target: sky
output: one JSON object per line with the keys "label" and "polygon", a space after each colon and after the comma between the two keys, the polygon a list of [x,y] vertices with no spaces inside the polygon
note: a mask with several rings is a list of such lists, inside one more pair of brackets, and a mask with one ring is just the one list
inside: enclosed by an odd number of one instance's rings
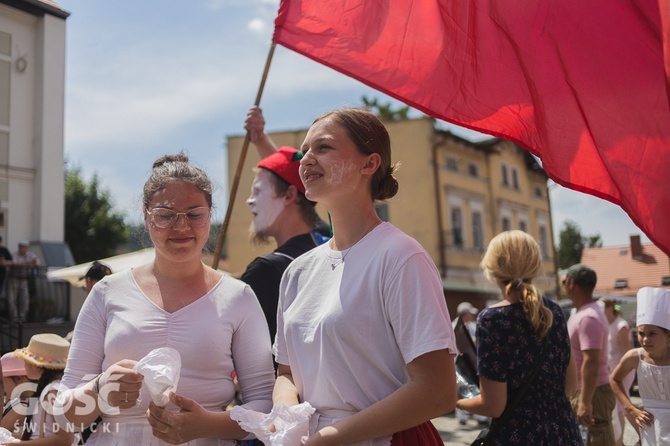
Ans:
{"label": "sky", "polygon": [[[115,209],[125,214],[127,223],[138,223],[141,217],[141,192],[154,160],[163,155],[183,150],[194,164],[204,169],[215,183],[215,219],[221,221],[225,215],[227,199],[227,169],[226,136],[244,134],[243,125],[246,113],[256,99],[269,48],[279,0],[114,0],[58,0],[60,6],[71,14],[67,21],[65,128],[65,155],[69,165],[78,167],[88,182],[96,175],[103,189],[108,191]],[[361,96],[376,97],[383,102],[396,101],[356,81],[277,45],[260,104],[265,114],[267,132],[307,128],[317,115],[337,107],[361,105]],[[577,223],[583,235],[600,234],[605,246],[625,245],[633,234],[641,235],[644,244],[650,241],[621,208],[606,201],[564,188],[550,181],[549,186],[555,239],[566,220]],[[464,129],[451,129],[454,133],[471,138],[480,137]],[[239,191],[235,206],[242,206],[246,191]],[[409,116],[420,117],[418,111]]]}

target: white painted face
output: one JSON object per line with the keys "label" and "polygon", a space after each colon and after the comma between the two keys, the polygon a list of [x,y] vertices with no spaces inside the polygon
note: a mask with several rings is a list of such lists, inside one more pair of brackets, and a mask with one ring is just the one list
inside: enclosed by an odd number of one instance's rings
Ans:
{"label": "white painted face", "polygon": [[273,185],[270,171],[260,168],[256,174],[252,185],[251,194],[245,203],[251,208],[252,214],[251,232],[254,234],[261,234],[269,236],[273,236],[271,229],[277,218],[284,208],[284,198],[275,196],[275,191]]}

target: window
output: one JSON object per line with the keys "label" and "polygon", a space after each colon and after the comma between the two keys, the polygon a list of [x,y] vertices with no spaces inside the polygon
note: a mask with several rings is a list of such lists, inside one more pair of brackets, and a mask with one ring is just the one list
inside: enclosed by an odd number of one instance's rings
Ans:
{"label": "window", "polygon": [[527,222],[523,220],[520,220],[519,223],[519,230],[524,231],[522,232],[527,232]]}
{"label": "window", "polygon": [[458,163],[457,159],[452,156],[447,155],[446,160],[446,164],[447,170],[453,171],[456,172],[458,171]]}
{"label": "window", "polygon": [[462,214],[460,208],[451,208],[451,219],[452,241],[452,245],[461,248],[463,245],[462,222]]}
{"label": "window", "polygon": [[483,251],[484,248],[483,233],[482,215],[481,212],[472,212],[472,224],[473,244],[473,248],[478,251]]}
{"label": "window", "polygon": [[11,34],[7,33],[3,31],[0,31],[0,54],[3,55],[11,57],[11,42],[12,38]]}
{"label": "window", "polygon": [[473,163],[469,163],[468,166],[468,174],[473,177],[478,177],[478,168],[477,164]]}
{"label": "window", "polygon": [[614,287],[617,289],[626,288],[628,287],[628,283],[627,279],[616,279]]}
{"label": "window", "polygon": [[11,61],[0,59],[0,125],[9,126],[10,122],[10,89],[11,67]]}
{"label": "window", "polygon": [[522,211],[517,211],[517,228],[521,231],[528,233],[529,229],[528,216],[526,212]]}
{"label": "window", "polygon": [[535,185],[534,188],[534,193],[535,197],[539,198],[543,198],[544,197],[543,188],[539,185]]}
{"label": "window", "polygon": [[511,222],[509,218],[507,217],[503,217],[502,220],[502,230],[505,231],[509,231],[512,229],[511,226]]}
{"label": "window", "polygon": [[509,186],[509,182],[508,175],[507,166],[504,164],[503,163],[501,167],[502,171],[502,184],[505,186]]}
{"label": "window", "polygon": [[539,242],[543,258],[549,258],[549,247],[548,243],[547,230],[546,226],[541,225],[540,227],[539,225]]}
{"label": "window", "polygon": [[512,185],[513,189],[518,191],[519,189],[518,173],[517,169],[513,167],[511,170],[512,178]]}
{"label": "window", "polygon": [[663,276],[661,281],[661,285],[664,286],[670,286],[670,276]]}

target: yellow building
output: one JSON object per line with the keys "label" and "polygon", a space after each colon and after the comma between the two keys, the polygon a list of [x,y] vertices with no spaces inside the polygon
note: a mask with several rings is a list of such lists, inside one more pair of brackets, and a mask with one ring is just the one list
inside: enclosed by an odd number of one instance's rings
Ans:
{"label": "yellow building", "polygon": [[[397,176],[400,186],[398,196],[377,206],[380,216],[418,240],[428,252],[441,272],[450,313],[455,316],[457,303],[467,300],[482,309],[489,300],[498,298],[499,290],[485,279],[478,266],[489,239],[503,230],[520,229],[529,233],[540,243],[545,259],[545,274],[534,282],[546,295],[554,296],[557,288],[556,269],[546,174],[530,154],[509,141],[493,138],[475,144],[448,132],[436,129],[433,118],[425,117],[386,123],[392,141],[393,161],[401,164]],[[244,203],[249,194],[253,174],[252,169],[259,160],[256,150],[250,145],[228,231],[227,244],[230,271],[240,274],[253,258],[274,249],[273,245],[255,247],[250,244],[248,236],[250,213]],[[229,179],[234,177],[244,137],[231,135],[228,139]],[[271,137],[279,145],[299,147],[305,137],[306,129],[296,131],[272,133]],[[321,215],[327,220],[326,213],[319,209]]]}

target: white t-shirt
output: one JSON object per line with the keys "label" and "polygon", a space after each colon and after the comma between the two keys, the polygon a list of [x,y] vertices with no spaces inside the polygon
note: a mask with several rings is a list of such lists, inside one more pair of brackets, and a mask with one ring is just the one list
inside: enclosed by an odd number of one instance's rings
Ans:
{"label": "white t-shirt", "polygon": [[457,353],[455,341],[439,274],[432,260],[418,242],[388,223],[382,223],[347,251],[334,251],[324,244],[302,255],[292,262],[282,278],[278,314],[278,330],[274,348],[277,362],[290,365],[300,397],[316,408],[316,416],[324,418],[318,427],[311,426],[312,431],[364,409],[388,396],[408,381],[407,364],[419,356],[429,352],[444,349]]}
{"label": "white t-shirt", "polygon": [[609,371],[612,373],[615,367],[618,365],[621,358],[627,352],[622,350],[619,341],[619,332],[626,328],[630,328],[627,322],[619,316],[609,324],[609,339],[608,362]]}
{"label": "white t-shirt", "polygon": [[[235,396],[235,387],[231,373],[236,371],[246,408],[262,412],[269,412],[272,406],[272,393],[274,378],[269,332],[261,307],[249,286],[234,278],[225,276],[206,294],[194,302],[172,313],[167,312],[147,298],[137,284],[130,270],[108,276],[96,284],[87,298],[77,319],[65,373],[62,382],[69,390],[86,383],[115,363],[123,359],[139,360],[155,348],[172,347],[180,352],[182,367],[176,393],[194,400],[209,411],[223,411]],[[145,414],[151,400],[147,388],[143,385],[139,404],[116,415],[103,415],[103,421],[108,423],[109,432],[100,429],[88,439],[91,444],[107,444],[112,439],[125,445],[136,444],[161,444],[153,436]],[[116,429],[116,420],[123,424],[140,424],[150,440],[138,439],[136,429],[124,436],[124,429]],[[212,444],[203,440],[190,444]],[[179,409],[170,403],[167,408]]]}

